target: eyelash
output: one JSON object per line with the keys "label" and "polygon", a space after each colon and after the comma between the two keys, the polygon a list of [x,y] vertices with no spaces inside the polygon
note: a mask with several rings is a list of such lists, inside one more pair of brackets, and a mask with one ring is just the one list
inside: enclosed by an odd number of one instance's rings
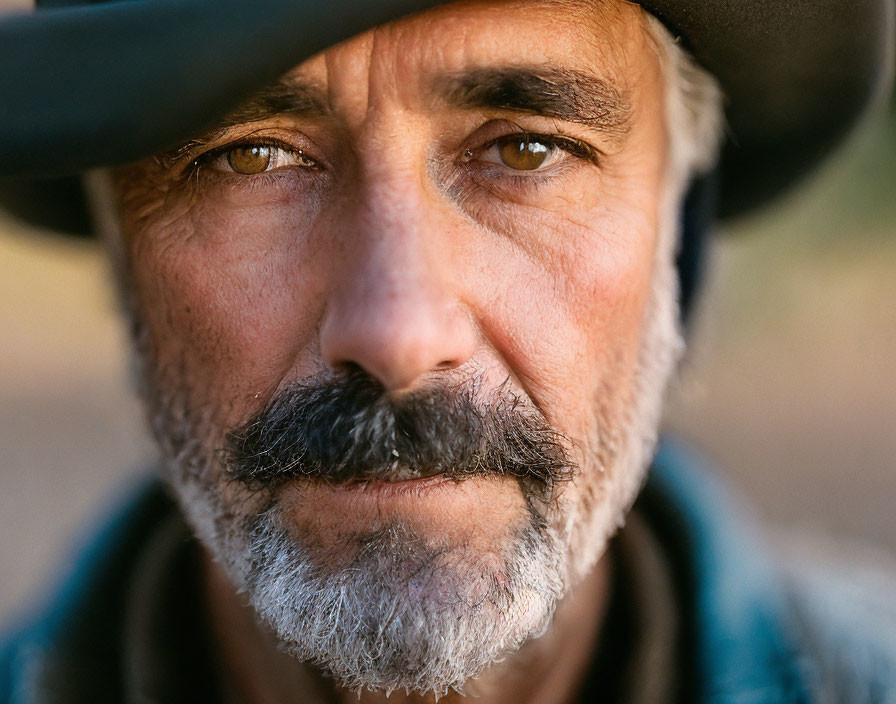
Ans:
{"label": "eyelash", "polygon": [[[500,177],[517,188],[545,185],[567,170],[570,165],[561,164],[542,170],[523,171],[490,161],[481,160],[474,166],[472,161],[476,154],[481,155],[502,142],[521,140],[542,144],[561,150],[576,159],[599,165],[601,153],[591,145],[578,139],[558,134],[548,134],[526,131],[514,131],[491,139],[481,146],[465,150],[464,154],[474,154],[469,160],[462,158],[460,162],[470,169],[500,171]],[[304,168],[318,170],[322,168],[317,160],[310,157],[301,150],[281,140],[262,137],[250,137],[213,148],[191,159],[181,176],[187,181],[195,181],[218,158],[236,149],[255,147],[268,147],[281,150],[293,156],[300,156],[315,164]],[[277,171],[287,167],[276,167],[272,170],[250,175],[221,171],[220,176],[233,178],[259,186],[274,179]]]}
{"label": "eyelash", "polygon": [[[562,177],[579,166],[587,164],[600,166],[603,153],[593,146],[581,140],[561,134],[547,134],[520,130],[507,133],[488,140],[481,146],[468,150],[475,155],[480,155],[506,140],[525,140],[542,143],[561,150],[573,159],[565,159],[543,170],[517,170],[500,163],[478,159],[460,160],[469,181],[468,185],[477,189],[481,188],[499,197],[525,198],[551,188]],[[473,192],[466,192],[461,180],[453,179],[449,191],[464,199],[471,196]]]}
{"label": "eyelash", "polygon": [[506,140],[525,140],[529,142],[541,143],[553,147],[558,148],[574,157],[598,164],[600,153],[594,147],[581,140],[558,134],[547,134],[522,131],[503,135],[491,140],[478,149],[482,152]]}
{"label": "eyelash", "polygon": [[[262,137],[244,139],[219,146],[202,153],[192,159],[183,174],[185,178],[195,178],[202,171],[210,167],[211,163],[219,157],[230,152],[241,148],[264,147],[281,150],[290,155],[308,160],[314,164],[305,168],[317,170],[321,168],[318,161],[309,156],[302,150],[281,140]],[[235,176],[245,179],[251,176],[235,173],[222,172],[227,176]],[[254,175],[258,177],[270,176],[277,168]]]}

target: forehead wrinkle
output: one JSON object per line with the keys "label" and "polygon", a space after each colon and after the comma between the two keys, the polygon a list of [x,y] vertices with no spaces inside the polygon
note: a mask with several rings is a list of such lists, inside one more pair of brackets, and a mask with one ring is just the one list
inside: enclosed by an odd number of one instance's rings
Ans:
{"label": "forehead wrinkle", "polygon": [[607,81],[591,74],[577,69],[539,66],[535,67],[514,67],[480,68],[453,74],[441,81],[437,89],[449,103],[462,108],[484,108],[529,113],[584,125],[593,129],[617,135],[623,134],[628,130],[631,119],[631,104],[627,95]]}

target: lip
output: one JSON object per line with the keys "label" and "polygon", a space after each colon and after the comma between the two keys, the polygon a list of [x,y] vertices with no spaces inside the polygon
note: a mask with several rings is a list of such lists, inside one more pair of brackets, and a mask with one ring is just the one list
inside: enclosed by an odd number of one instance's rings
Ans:
{"label": "lip", "polygon": [[[395,524],[403,524],[416,530],[420,535],[433,537],[466,534],[480,525],[495,521],[497,516],[504,516],[503,522],[526,514],[527,506],[522,491],[504,478],[492,476],[471,476],[462,480],[446,475],[428,477],[394,479],[390,481],[380,478],[342,483],[329,483],[321,481],[289,482],[283,486],[277,498],[285,520],[298,535],[363,535],[377,529]],[[495,525],[494,531],[507,528]]]}

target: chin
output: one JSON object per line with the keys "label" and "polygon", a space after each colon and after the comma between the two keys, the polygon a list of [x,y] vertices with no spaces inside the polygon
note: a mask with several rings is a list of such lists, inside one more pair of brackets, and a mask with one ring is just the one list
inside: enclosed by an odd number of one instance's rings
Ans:
{"label": "chin", "polygon": [[289,653],[330,675],[347,688],[389,691],[397,689],[438,694],[462,687],[464,683],[544,631],[567,587],[562,557],[565,551],[555,530],[539,516],[527,515],[505,530],[486,549],[470,530],[470,539],[450,538],[396,515],[383,517],[373,525],[356,524],[338,534],[304,540],[295,535],[295,523],[277,504],[253,521],[242,549],[236,547],[226,566],[245,590],[257,614]]}

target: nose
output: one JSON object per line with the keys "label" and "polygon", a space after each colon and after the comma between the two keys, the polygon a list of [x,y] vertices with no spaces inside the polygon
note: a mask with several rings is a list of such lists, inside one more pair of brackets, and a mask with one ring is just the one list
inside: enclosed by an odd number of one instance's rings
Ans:
{"label": "nose", "polygon": [[393,184],[368,193],[351,213],[339,219],[338,226],[347,241],[345,257],[337,265],[320,330],[320,350],[325,364],[338,371],[360,367],[391,392],[411,390],[436,373],[458,368],[472,357],[477,343],[475,324],[457,288],[456,257],[446,217],[433,212],[439,209],[418,197],[410,187]]}

